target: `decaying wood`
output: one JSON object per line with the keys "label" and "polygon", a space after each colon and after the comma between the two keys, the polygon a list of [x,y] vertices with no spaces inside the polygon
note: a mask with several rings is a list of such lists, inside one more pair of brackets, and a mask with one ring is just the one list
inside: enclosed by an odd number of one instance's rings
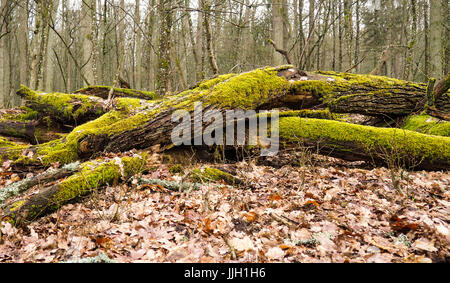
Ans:
{"label": "decaying wood", "polygon": [[0,122],[0,135],[9,137],[13,137],[20,138],[32,144],[44,143],[58,138],[59,136],[58,132],[54,132],[53,130],[48,128],[43,122],[39,120],[26,121],[4,120]]}
{"label": "decaying wood", "polygon": [[11,222],[16,225],[21,225],[37,219],[43,215],[56,210],[63,205],[90,193],[94,190],[98,189],[106,185],[115,183],[121,180],[127,180],[134,175],[142,171],[146,161],[146,155],[135,155],[130,157],[116,158],[112,160],[99,160],[94,162],[90,162],[80,165],[81,170],[75,174],[62,181],[41,190],[36,194],[17,200],[10,204],[4,209],[0,220]]}
{"label": "decaying wood", "polygon": [[76,163],[66,165],[61,168],[55,169],[52,168],[44,172],[22,180],[4,187],[0,192],[0,207],[4,206],[4,202],[9,198],[13,197],[39,184],[44,185],[50,182],[63,178],[67,177],[71,175],[80,168],[80,162],[74,162]]}
{"label": "decaying wood", "polygon": [[450,88],[450,73],[438,82],[434,88],[433,95],[436,101],[437,100],[441,100],[441,98]]}
{"label": "decaying wood", "polygon": [[[150,100],[155,97],[154,93],[136,90],[132,89],[114,88],[114,97],[129,97],[142,99],[146,100]],[[88,87],[78,90],[73,93],[78,94],[83,94],[91,96],[95,96],[99,97],[103,99],[107,99],[110,91],[112,87],[106,86],[88,86]]]}
{"label": "decaying wood", "polygon": [[74,125],[81,124],[99,117],[108,111],[104,100],[93,96],[83,96],[83,97],[71,94],[63,94],[53,93],[49,94],[36,92],[24,86],[22,86],[17,92],[17,94],[26,100],[26,106],[40,113],[46,113],[51,119],[61,123]]}
{"label": "decaying wood", "polygon": [[[163,147],[171,145],[171,132],[179,123],[172,121],[172,114],[177,110],[189,110],[194,122],[194,103],[202,100],[205,114],[208,110],[216,110],[224,116],[227,110],[236,108],[251,109],[271,109],[277,107],[286,107],[296,109],[308,108],[320,104],[328,105],[332,112],[345,113],[357,113],[378,116],[404,116],[421,109],[426,103],[426,85],[411,83],[382,77],[370,76],[362,76],[329,72],[306,73],[289,66],[284,66],[276,69],[261,69],[246,73],[215,78],[209,88],[204,88],[202,83],[195,88],[174,96],[170,96],[154,103],[147,109],[136,114],[114,110],[83,126],[85,128],[92,123],[92,128],[87,135],[74,129],[78,134],[69,135],[67,139],[74,139],[70,144],[77,143],[77,148],[71,147],[71,158],[79,158],[86,159],[99,152],[123,152],[134,148],[143,149],[159,144]],[[59,152],[65,144],[69,147],[69,141],[62,140],[58,145],[41,145],[33,149],[35,161],[43,158],[38,152],[48,152],[56,148]],[[340,141],[340,147],[334,147],[331,154],[338,156],[347,156],[349,152],[355,151],[355,145]],[[34,164],[28,160],[23,160],[13,164],[22,169],[21,163]],[[53,156],[53,161],[67,162],[76,160],[64,160],[58,156]],[[370,157],[355,153],[353,158],[367,159]],[[105,125],[101,120],[105,120],[107,116],[116,117]],[[433,169],[433,165],[429,161],[424,168]],[[439,170],[447,164],[436,163]],[[257,91],[263,85],[264,96]],[[203,128],[210,126],[212,121],[203,124]],[[242,83],[251,91],[242,90]],[[189,129],[194,129],[193,124]]]}

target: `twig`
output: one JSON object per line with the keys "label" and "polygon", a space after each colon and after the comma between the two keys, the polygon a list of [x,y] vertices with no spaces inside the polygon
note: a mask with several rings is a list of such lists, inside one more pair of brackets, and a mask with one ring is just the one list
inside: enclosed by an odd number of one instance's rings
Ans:
{"label": "twig", "polygon": [[275,220],[284,224],[288,226],[300,226],[301,224],[284,216],[280,216],[274,213],[271,213],[270,216]]}
{"label": "twig", "polygon": [[267,40],[269,41],[278,53],[282,54],[286,60],[289,65],[292,65],[292,62],[289,56],[289,53],[285,50],[279,48],[275,42],[271,39]]}
{"label": "twig", "polygon": [[224,241],[228,247],[230,251],[231,255],[231,260],[236,260],[237,258],[236,253],[234,249],[229,242],[227,237],[228,236],[224,235],[222,237]]}

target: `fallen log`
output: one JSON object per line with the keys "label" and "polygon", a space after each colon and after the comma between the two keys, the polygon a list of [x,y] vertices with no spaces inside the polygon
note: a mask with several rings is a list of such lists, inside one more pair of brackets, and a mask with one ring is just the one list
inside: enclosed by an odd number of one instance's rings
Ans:
{"label": "fallen log", "polygon": [[12,203],[4,209],[1,219],[3,221],[7,221],[15,225],[25,224],[38,218],[48,213],[55,211],[63,205],[104,186],[116,184],[120,179],[126,180],[145,169],[146,161],[146,154],[137,154],[129,157],[115,158],[111,160],[106,159],[87,162],[81,165],[79,172],[56,184],[43,189],[36,194],[23,198]]}
{"label": "fallen log", "polygon": [[407,130],[392,128],[381,128],[351,124],[337,121],[324,120],[293,117],[284,117],[279,119],[279,134],[282,142],[289,143],[290,148],[297,146],[309,146],[319,150],[321,154],[339,158],[350,161],[358,161],[362,160],[372,162],[376,165],[387,165],[390,158],[397,158],[402,165],[409,169],[442,170],[448,170],[450,166],[450,138],[446,137],[427,135]]}
{"label": "fallen log", "polygon": [[60,137],[60,133],[55,132],[50,129],[40,121],[37,120],[29,121],[0,120],[0,135],[10,137],[14,137],[22,139],[32,144],[45,143],[56,139]]}
{"label": "fallen log", "polygon": [[61,123],[74,125],[83,123],[97,118],[107,112],[104,101],[98,98],[83,95],[79,95],[59,93],[40,93],[32,90],[22,85],[20,89],[16,92],[19,96],[26,100],[26,106],[40,113],[45,113],[53,119]]}
{"label": "fallen log", "polygon": [[[132,89],[114,88],[114,97],[128,97],[141,99],[148,100],[152,100],[156,98],[156,94],[152,92],[143,91]],[[91,96],[95,96],[99,97],[103,99],[107,99],[111,88],[110,86],[89,86],[78,90],[73,93],[76,94],[81,94]]]}
{"label": "fallen log", "polygon": [[[171,145],[171,132],[179,123],[172,120],[172,115],[178,110],[186,111],[193,117],[201,114],[194,111],[194,104],[201,102],[204,110],[216,110],[223,115],[230,109],[254,110],[269,109],[280,107],[295,109],[307,108],[315,105],[328,104],[332,112],[359,113],[370,115],[408,115],[426,103],[426,85],[418,84],[384,77],[330,72],[301,72],[291,66],[284,66],[275,68],[268,67],[240,74],[227,74],[199,83],[194,87],[178,94],[153,101],[146,101],[129,98],[117,98],[116,109],[108,112],[98,118],[77,127],[64,138],[40,145],[28,148],[25,152],[26,157],[22,157],[15,161],[14,165],[22,169],[31,164],[47,166],[54,162],[65,164],[81,159],[87,159],[100,152],[120,152],[132,149],[143,149],[159,144],[163,148]],[[334,152],[341,151],[344,156],[356,148],[351,144],[345,143],[340,147],[334,147]],[[430,164],[434,159],[424,156],[428,163],[425,167],[429,169],[440,169],[448,165],[440,160],[435,167]],[[213,122],[203,122],[203,129],[210,126]],[[360,158],[366,159],[368,155],[354,154]],[[427,153],[419,151],[416,157]],[[192,123],[188,129],[193,129]],[[90,109],[86,106],[81,109]],[[9,153],[15,150],[10,148]],[[443,139],[443,143],[449,142]]]}
{"label": "fallen log", "polygon": [[55,169],[51,168],[45,172],[36,175],[32,177],[21,180],[11,184],[5,187],[0,190],[0,207],[3,207],[5,202],[10,198],[24,192],[34,186],[41,184],[45,184],[71,175],[81,167],[79,161],[74,163],[68,164],[61,168]]}

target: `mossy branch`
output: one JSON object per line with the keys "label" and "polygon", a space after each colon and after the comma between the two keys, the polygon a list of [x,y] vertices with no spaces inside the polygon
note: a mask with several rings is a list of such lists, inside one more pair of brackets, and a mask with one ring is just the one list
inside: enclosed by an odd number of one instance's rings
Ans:
{"label": "mossy branch", "polygon": [[145,169],[147,154],[142,154],[133,156],[111,159],[101,159],[84,163],[80,166],[81,170],[77,173],[58,183],[49,187],[45,188],[32,196],[23,198],[14,202],[6,207],[1,218],[4,221],[8,221],[16,225],[25,224],[36,219],[45,214],[56,210],[65,204],[104,186],[116,183],[121,180],[126,180]]}

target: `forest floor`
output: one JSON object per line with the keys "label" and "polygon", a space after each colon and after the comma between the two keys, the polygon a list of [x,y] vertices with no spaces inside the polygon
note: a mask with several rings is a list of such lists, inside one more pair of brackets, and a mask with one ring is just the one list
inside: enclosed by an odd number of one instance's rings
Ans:
{"label": "forest floor", "polygon": [[[166,190],[160,186],[138,185],[134,182],[100,189],[78,203],[65,205],[61,209],[30,224],[25,229],[13,227],[8,223],[1,223],[0,262],[69,262],[95,257],[103,261],[130,262],[372,262],[448,262],[450,258],[450,172],[407,172],[400,183],[401,192],[392,188],[391,173],[387,168],[363,169],[342,161],[336,166],[336,160],[315,155],[315,166],[301,167],[284,166],[280,168],[256,165],[246,162],[231,164],[208,164],[235,174],[247,183],[244,188],[224,186],[214,183],[205,184],[192,192],[177,192]],[[182,175],[171,175],[169,166],[155,161],[157,166],[142,177],[176,181],[181,181]],[[19,179],[18,175],[3,173],[0,180],[0,188]],[[186,174],[191,169],[184,167]]]}

